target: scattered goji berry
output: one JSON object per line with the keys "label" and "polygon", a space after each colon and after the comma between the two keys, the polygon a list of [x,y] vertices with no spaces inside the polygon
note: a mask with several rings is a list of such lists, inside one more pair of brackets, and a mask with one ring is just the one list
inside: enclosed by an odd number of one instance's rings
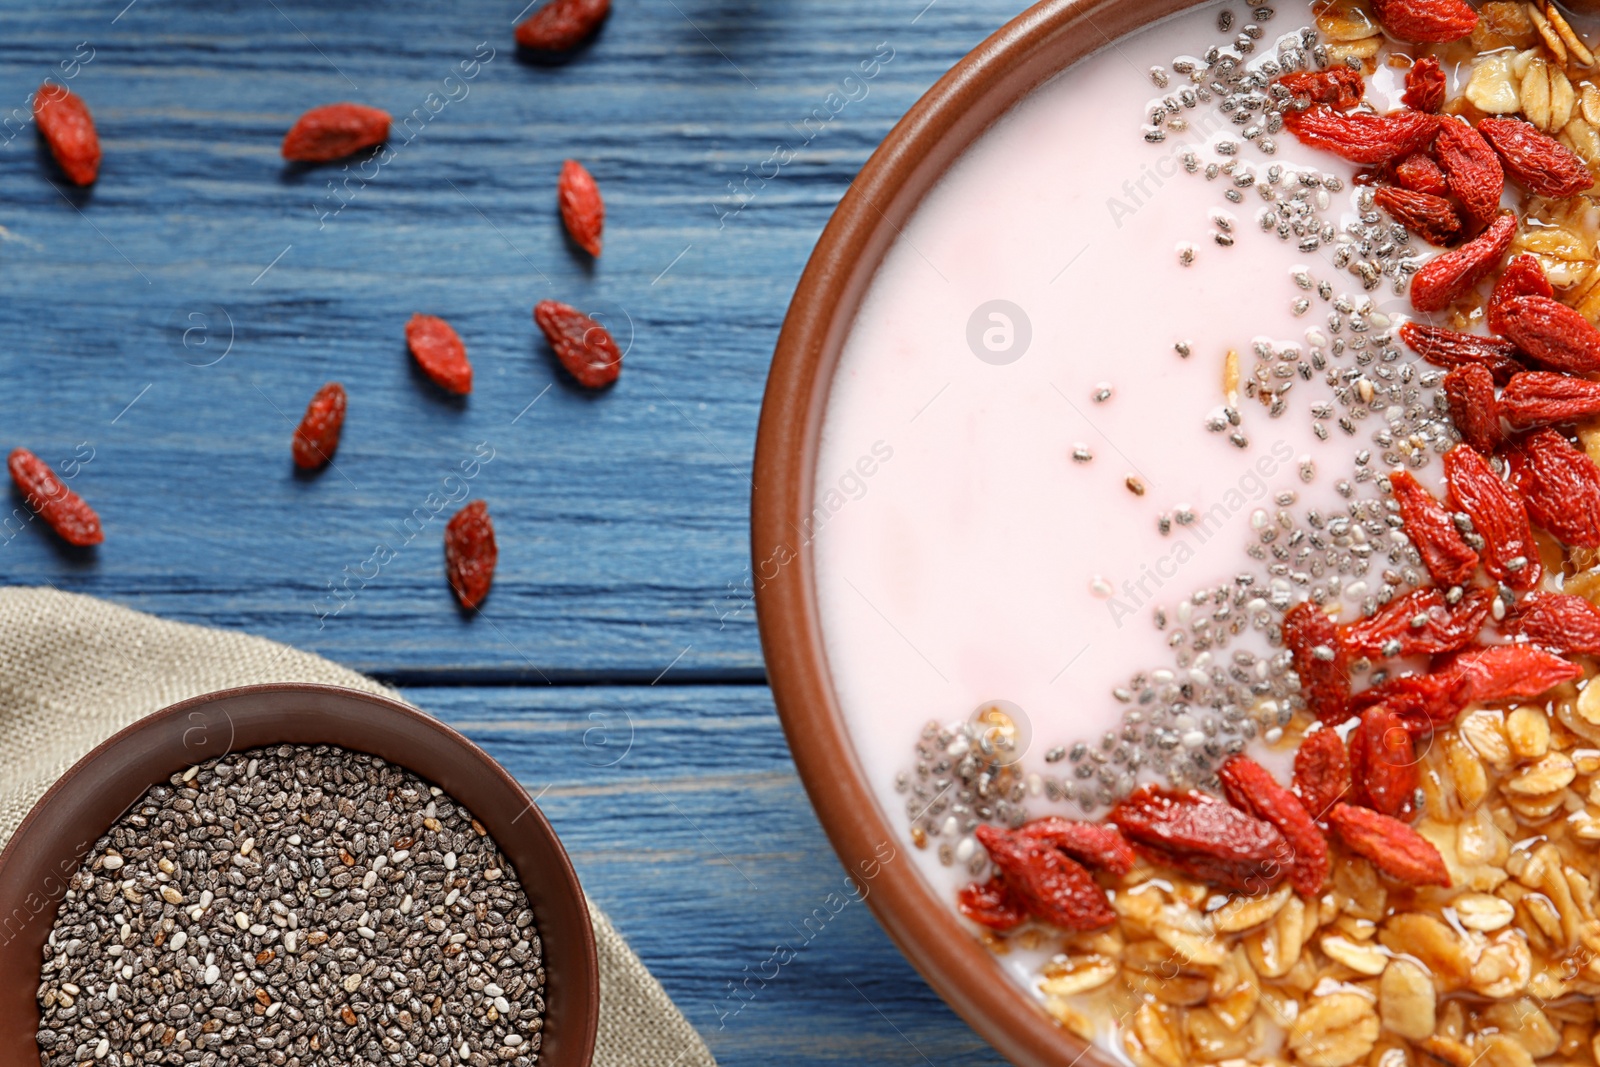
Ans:
{"label": "scattered goji berry", "polygon": [[980,825],[974,833],[1005,880],[1006,886],[1031,916],[1066,930],[1087,931],[1111,925],[1116,916],[1105,894],[1085,868],[1049,844],[988,825]]}
{"label": "scattered goji berry", "polygon": [[1478,130],[1501,157],[1506,173],[1534,195],[1558,199],[1573,196],[1594,186],[1594,177],[1582,159],[1574,152],[1530,123],[1519,119],[1488,117],[1478,123]]}
{"label": "scattered goji berry", "polygon": [[1409,819],[1415,812],[1415,793],[1420,777],[1413,737],[1398,711],[1382,703],[1364,710],[1360,721],[1348,736],[1352,777],[1352,793],[1350,801],[1396,818]]}
{"label": "scattered goji berry", "polygon": [[1525,504],[1517,491],[1492,469],[1483,456],[1464,444],[1452,449],[1443,459],[1451,507],[1467,515],[1485,542],[1479,553],[1481,562],[1490,576],[1516,590],[1533,589],[1542,579],[1542,566]]}
{"label": "scattered goji berry", "polygon": [[312,108],[302,115],[285,136],[281,151],[285,159],[300,162],[326,162],[338,159],[381,143],[388,138],[391,118],[387,112],[368,106],[344,102]]}
{"label": "scattered goji berry", "polygon": [[1321,894],[1329,873],[1328,844],[1300,800],[1277,782],[1265,768],[1247,756],[1234,754],[1219,768],[1218,775],[1228,801],[1241,810],[1274,826],[1289,844],[1293,856],[1289,879],[1294,888],[1303,895],[1314,897]]}
{"label": "scattered goji berry", "polygon": [[605,328],[587,315],[568,305],[546,299],[534,307],[534,318],[561,363],[579,384],[592,389],[601,388],[616,380],[620,373],[622,355],[611,335]]}
{"label": "scattered goji berry", "polygon": [[1472,703],[1535,698],[1543,694],[1556,685],[1582,677],[1583,671],[1578,665],[1551,653],[1524,645],[1497,645],[1461,652],[1435,670],[1447,679],[1457,679],[1452,697],[1459,702],[1458,707]]}
{"label": "scattered goji berry", "polygon": [[1500,318],[1505,335],[1530,359],[1556,370],[1577,374],[1600,372],[1600,332],[1578,311],[1556,300],[1541,296],[1523,296],[1507,300],[1501,309]]}
{"label": "scattered goji berry", "polygon": [[1002,932],[1014,929],[1027,919],[1027,913],[1024,904],[1011,890],[1003,878],[996,876],[983,883],[974,882],[963,887],[958,894],[958,910],[966,917],[977,924]]}
{"label": "scattered goji berry", "polygon": [[50,466],[29,450],[18,447],[9,454],[8,467],[12,478],[28,505],[44,519],[61,538],[76,546],[88,546],[103,543],[104,535],[99,517],[91,507],[61,481]]}
{"label": "scattered goji berry", "polygon": [[1349,717],[1349,693],[1348,658],[1339,639],[1337,628],[1327,612],[1307,600],[1289,610],[1281,623],[1284,646],[1290,650],[1307,706],[1321,722],[1337,726]]}
{"label": "scattered goji berry", "polygon": [[601,252],[601,240],[604,221],[604,204],[596,182],[588,170],[576,161],[571,159],[564,161],[558,184],[558,196],[560,211],[565,227],[573,240],[591,256],[598,257]]}
{"label": "scattered goji berry", "polygon": [[432,381],[449,392],[465,395],[471,393],[473,374],[464,344],[454,329],[444,319],[415,312],[404,328],[408,347],[422,370]]}
{"label": "scattered goji berry", "polygon": [[1437,588],[1421,588],[1395,598],[1372,615],[1339,627],[1341,644],[1352,654],[1389,658],[1439,654],[1465,647],[1477,637],[1488,617],[1493,596],[1489,590],[1472,590],[1452,608]]}
{"label": "scattered goji berry", "polygon": [[1434,152],[1452,193],[1461,201],[1471,222],[1480,225],[1488,224],[1498,212],[1504,186],[1504,174],[1499,157],[1479,133],[1465,122],[1452,118],[1441,120]]}
{"label": "scattered goji berry", "polygon": [[1418,551],[1425,567],[1438,585],[1446,589],[1467,583],[1478,563],[1477,553],[1465,542],[1446,509],[1408,470],[1392,471],[1390,481],[1404,525],[1404,531]]}
{"label": "scattered goji berry", "polygon": [[1299,71],[1282,76],[1278,82],[1294,95],[1310,102],[1327,104],[1340,111],[1348,110],[1359,104],[1365,94],[1365,80],[1361,73],[1348,67],[1341,66],[1322,71]]}
{"label": "scattered goji berry", "polygon": [[609,12],[611,0],[551,0],[515,28],[515,39],[520,46],[538,51],[562,52],[572,49],[596,31]]}
{"label": "scattered goji berry", "polygon": [[1450,887],[1451,881],[1446,865],[1438,849],[1405,823],[1372,810],[1348,804],[1338,804],[1330,813],[1329,822],[1347,848],[1369,860],[1376,868],[1403,883],[1416,886]]}
{"label": "scattered goji berry", "polygon": [[467,609],[476,609],[489,593],[498,559],[498,552],[493,525],[484,500],[473,500],[454,515],[447,525],[445,536],[446,569],[449,583],[462,606]]}
{"label": "scattered goji berry", "polygon": [[329,382],[320,389],[308,404],[304,417],[295,430],[292,446],[293,462],[302,469],[315,469],[329,462],[337,450],[346,413],[347,401],[346,392],[340,382]]}
{"label": "scattered goji berry", "polygon": [[1404,228],[1431,244],[1441,247],[1452,243],[1461,232],[1461,222],[1452,203],[1442,197],[1389,186],[1378,188],[1374,196],[1376,205],[1386,211]]}
{"label": "scattered goji berry", "polygon": [[1324,104],[1317,104],[1304,111],[1290,111],[1284,114],[1285,126],[1303,142],[1313,147],[1324,149],[1355,163],[1380,164],[1396,160],[1428,147],[1441,121],[1435,116],[1413,110],[1386,115],[1378,115],[1359,112],[1341,113]]}
{"label": "scattered goji berry", "polygon": [[1445,174],[1436,162],[1428,155],[1418,152],[1406,157],[1394,166],[1394,179],[1401,187],[1414,191],[1440,196],[1448,195],[1450,190]]}
{"label": "scattered goji berry", "polygon": [[1432,56],[1426,56],[1417,60],[1408,71],[1405,80],[1406,89],[1402,97],[1402,103],[1418,111],[1437,112],[1444,102],[1446,90],[1446,80],[1437,59]]}
{"label": "scattered goji berry", "polygon": [[1505,334],[1504,312],[1510,300],[1525,296],[1538,296],[1553,298],[1555,293],[1542,267],[1535,256],[1525,253],[1513,258],[1508,264],[1493,288],[1487,308],[1487,322],[1490,330],[1497,334]]}
{"label": "scattered goji berry", "polygon": [[1415,310],[1427,312],[1443,310],[1455,300],[1470,291],[1479,281],[1493,270],[1509,247],[1517,228],[1516,217],[1508,213],[1499,217],[1481,234],[1453,250],[1439,254],[1424,265],[1415,275],[1411,288],[1411,301]]}
{"label": "scattered goji berry", "polygon": [[1453,720],[1464,705],[1458,696],[1463,683],[1460,672],[1440,672],[1395,676],[1353,695],[1352,708],[1364,712],[1373,706],[1386,705],[1400,715],[1414,717],[1433,725],[1447,724]]}
{"label": "scattered goji berry", "polygon": [[70,182],[80,186],[92,184],[96,180],[102,156],[99,140],[89,109],[81,98],[61,85],[47,82],[34,94],[32,106],[35,122],[53,157]]}
{"label": "scattered goji berry", "polygon": [[1515,427],[1525,428],[1575,422],[1600,415],[1600,382],[1558,373],[1534,371],[1513,375],[1499,400],[1500,410]]}
{"label": "scattered goji berry", "polygon": [[1476,364],[1488,368],[1498,384],[1503,383],[1524,367],[1515,358],[1517,351],[1514,343],[1502,339],[1470,334],[1408,321],[1400,327],[1400,337],[1426,361],[1445,368]]}
{"label": "scattered goji berry", "polygon": [[1498,449],[1504,437],[1492,373],[1479,364],[1454,368],[1446,374],[1442,385],[1452,420],[1465,444],[1481,452],[1492,453]]}
{"label": "scattered goji berry", "polygon": [[1271,889],[1286,876],[1293,859],[1292,849],[1277,828],[1214,797],[1200,792],[1181,792],[1145,785],[1118,803],[1107,816],[1138,849],[1157,862],[1176,869],[1208,883],[1246,893],[1259,893]]}
{"label": "scattered goji berry", "polygon": [[1508,633],[1524,636],[1532,643],[1569,655],[1600,655],[1600,610],[1583,597],[1559,593],[1547,592],[1535,594],[1522,601],[1501,624],[1501,629]]}
{"label": "scattered goji berry", "polygon": [[1509,454],[1513,478],[1525,501],[1529,515],[1538,524],[1566,545],[1591,548],[1600,547],[1600,469],[1586,453],[1574,447],[1558,432],[1547,428],[1533,431],[1522,438]]}
{"label": "scattered goji berry", "polygon": [[1338,734],[1332,728],[1321,728],[1306,734],[1295,756],[1292,786],[1309,815],[1316,821],[1322,821],[1335,804],[1347,798],[1353,785],[1348,751]]}
{"label": "scattered goji berry", "polygon": [[1444,43],[1458,40],[1471,34],[1478,21],[1478,13],[1463,0],[1373,0],[1372,9],[1385,30],[1401,40],[1422,43]]}
{"label": "scattered goji berry", "polygon": [[1088,867],[1120,876],[1129,873],[1137,859],[1131,847],[1114,826],[1067,819],[1057,816],[1048,816],[1026,823],[1015,832],[1057,848]]}

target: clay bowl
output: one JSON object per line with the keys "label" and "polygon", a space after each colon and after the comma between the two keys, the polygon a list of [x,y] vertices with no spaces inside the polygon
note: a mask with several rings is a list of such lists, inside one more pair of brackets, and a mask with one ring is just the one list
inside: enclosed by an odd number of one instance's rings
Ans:
{"label": "clay bowl", "polygon": [[38,1063],[36,994],[44,945],[67,881],[98,838],[150,786],[191,765],[229,753],[271,744],[330,744],[373,755],[419,774],[473,811],[511,862],[534,908],[547,970],[546,1013],[540,1062],[551,1067],[589,1067],[594,1045],[599,1007],[597,959],[590,918],[578,879],[553,829],[517,782],[494,760],[456,731],[394,700],[338,687],[304,684],[272,684],[229,690],[184,701],[134,723],[97,747],[62,776],[26,817],[0,858],[0,1063]]}
{"label": "clay bowl", "polygon": [[837,702],[821,637],[810,548],[801,536],[814,505],[815,460],[828,390],[845,339],[873,275],[899,230],[940,176],[980,133],[1042,81],[1119,36],[1193,5],[1197,0],[1045,0],[1013,20],[970,53],[924,95],[877,149],[840,203],[817,245],[792,300],[771,367],[758,436],[752,514],[752,546],[760,628],[771,686],[799,772],[831,842],[848,870],[866,872],[873,882],[867,902],[908,959],[959,1014],[1011,1061],[1029,1067],[1106,1061],[1085,1052],[1083,1042],[1055,1025],[958,920],[950,901],[934,895],[909,860],[882,862],[875,850],[885,841],[908,849],[904,818],[885,813],[866,782]]}

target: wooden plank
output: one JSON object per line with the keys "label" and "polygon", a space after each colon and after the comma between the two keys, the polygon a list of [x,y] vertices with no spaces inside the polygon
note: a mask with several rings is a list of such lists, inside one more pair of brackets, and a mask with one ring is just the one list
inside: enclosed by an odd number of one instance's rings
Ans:
{"label": "wooden plank", "polygon": [[[942,71],[1012,12],[1006,2],[623,3],[597,41],[566,65],[526,63],[508,47],[519,2],[387,5],[283,0],[249,6],[112,1],[44,9],[10,3],[0,47],[0,262],[8,297],[0,306],[0,444],[29,446],[57,462],[83,443],[94,455],[73,482],[104,516],[109,541],[89,557],[65,551],[37,528],[0,533],[0,581],[53,583],[175,618],[251,629],[369,670],[490,671],[514,677],[650,677],[663,668],[759,676],[760,658],[747,591],[748,466],[769,353],[793,284],[832,206],[883,133]],[[284,130],[307,105],[357,98],[408,119],[383,167],[286,168],[276,152]],[[459,617],[442,582],[441,526],[428,500],[452,488],[490,499],[503,547],[496,590],[482,619]],[[623,379],[606,395],[588,396],[561,377],[530,323],[531,304],[551,296],[605,313],[629,348]],[[67,81],[91,103],[106,151],[101,180],[90,192],[67,191],[26,123],[26,95],[48,74]],[[415,309],[444,314],[462,331],[476,365],[477,389],[465,403],[440,395],[409,366],[401,326]],[[331,377],[350,388],[351,413],[335,470],[301,479],[289,467],[287,436],[313,390]],[[609,197],[605,255],[591,268],[565,247],[555,210],[554,177],[566,156],[585,160]],[[495,456],[465,488],[444,481],[480,445]]]}
{"label": "wooden plank", "polygon": [[851,892],[796,779],[766,688],[709,685],[705,687],[414,688],[405,695],[479,743],[525,784],[562,836],[585,885],[728,1067],[744,1064],[1000,1064],[1004,1062],[939,1000],[892,946],[855,892]]}

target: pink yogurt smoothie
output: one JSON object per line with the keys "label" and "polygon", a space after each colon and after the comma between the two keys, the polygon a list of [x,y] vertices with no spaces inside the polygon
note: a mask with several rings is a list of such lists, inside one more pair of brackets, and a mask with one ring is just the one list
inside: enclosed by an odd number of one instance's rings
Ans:
{"label": "pink yogurt smoothie", "polygon": [[[1047,751],[1119,729],[1125,708],[1111,694],[1137,672],[1174,667],[1157,609],[1172,619],[1191,592],[1260,568],[1243,551],[1291,492],[1295,509],[1341,507],[1336,489],[1383,416],[1319,439],[1309,409],[1329,393],[1321,378],[1296,382],[1282,415],[1227,393],[1227,352],[1249,373],[1256,341],[1305,349],[1328,342],[1327,305],[1296,285],[1297,270],[1369,299],[1372,330],[1409,305],[1387,285],[1366,293],[1320,249],[1307,253],[1258,227],[1255,189],[1237,206],[1222,199],[1228,183],[1184,172],[1184,151],[1215,162],[1215,144],[1240,133],[1212,104],[1189,112],[1190,129],[1152,145],[1138,134],[1156,91],[1148,70],[1215,40],[1218,5],[1204,5],[1116,43],[1040,87],[977,141],[923,201],[880,267],[848,339],[828,397],[810,535],[827,657],[859,759],[893,826],[907,826],[906,798],[894,788],[924,722],[959,722],[985,701],[1006,700],[1022,710],[1033,813],[1078,813],[1038,796]],[[1351,166],[1282,135],[1271,158],[1243,143],[1240,160],[1342,178],[1340,192],[1319,191],[1321,214],[1338,225],[1355,218]],[[905,848],[945,900],[966,880],[967,843],[948,867],[930,849]],[[1308,3],[1281,3],[1260,45],[1268,56],[1276,39],[1312,23]],[[1398,102],[1399,76],[1381,69],[1368,98]],[[1206,426],[1230,400],[1240,410],[1239,426],[1215,433]],[[1005,963],[1026,984],[1039,961],[1014,951]],[[1246,631],[1233,647],[1271,653],[1261,635]],[[1193,265],[1181,264],[1181,245],[1193,246]],[[1251,753],[1272,763],[1259,740]]]}

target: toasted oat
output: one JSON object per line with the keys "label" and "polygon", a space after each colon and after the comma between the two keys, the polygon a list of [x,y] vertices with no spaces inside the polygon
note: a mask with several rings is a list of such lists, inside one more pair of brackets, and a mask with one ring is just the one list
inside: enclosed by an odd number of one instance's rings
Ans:
{"label": "toasted oat", "polygon": [[1379,985],[1379,1011],[1384,1029],[1419,1042],[1433,1033],[1436,1025],[1437,997],[1432,978],[1415,962],[1405,959],[1393,959],[1384,970]]}
{"label": "toasted oat", "polygon": [[1486,57],[1477,61],[1463,94],[1473,106],[1488,114],[1515,114],[1521,107],[1519,80],[1513,73],[1513,56],[1501,54]]}
{"label": "toasted oat", "polygon": [[1363,992],[1334,992],[1314,1000],[1289,1027],[1287,1040],[1298,1061],[1306,1067],[1347,1067],[1365,1058],[1372,1049],[1379,1032],[1379,1020],[1372,1000]]}

